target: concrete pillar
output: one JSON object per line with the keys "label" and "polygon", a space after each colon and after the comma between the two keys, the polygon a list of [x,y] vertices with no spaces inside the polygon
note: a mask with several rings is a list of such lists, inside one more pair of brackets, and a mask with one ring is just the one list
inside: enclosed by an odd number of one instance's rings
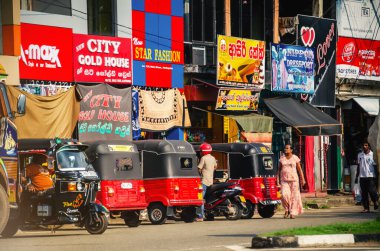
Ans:
{"label": "concrete pillar", "polygon": [[2,33],[2,39],[3,37],[2,46],[2,54],[5,55],[16,56],[20,56],[20,46],[21,42],[20,31],[20,0],[1,0],[1,11]]}

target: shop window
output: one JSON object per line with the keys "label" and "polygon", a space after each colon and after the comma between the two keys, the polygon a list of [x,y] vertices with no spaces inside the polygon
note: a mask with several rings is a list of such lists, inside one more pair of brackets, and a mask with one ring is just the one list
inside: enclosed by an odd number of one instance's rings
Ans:
{"label": "shop window", "polygon": [[88,33],[94,35],[115,36],[116,30],[116,0],[87,0],[88,24]]}
{"label": "shop window", "polygon": [[20,3],[21,10],[25,10],[32,11],[47,13],[54,14],[72,16],[71,0],[62,0],[58,1],[54,0],[21,0]]}

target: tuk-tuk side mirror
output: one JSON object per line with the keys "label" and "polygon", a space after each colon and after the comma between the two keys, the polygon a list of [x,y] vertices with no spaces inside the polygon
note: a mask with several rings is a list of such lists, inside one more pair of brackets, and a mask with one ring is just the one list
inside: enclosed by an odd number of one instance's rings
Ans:
{"label": "tuk-tuk side mirror", "polygon": [[17,115],[21,116],[25,115],[26,98],[27,97],[23,94],[21,94],[18,96],[17,103],[17,114],[14,115]]}

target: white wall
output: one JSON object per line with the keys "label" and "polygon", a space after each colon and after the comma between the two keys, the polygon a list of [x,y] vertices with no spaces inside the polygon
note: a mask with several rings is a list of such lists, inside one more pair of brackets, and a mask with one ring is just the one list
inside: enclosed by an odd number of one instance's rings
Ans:
{"label": "white wall", "polygon": [[21,23],[27,23],[44,25],[60,27],[71,28],[73,29],[73,33],[80,34],[88,34],[87,23],[87,0],[71,0],[72,8],[72,16],[59,15],[39,12],[31,11],[21,10],[20,14],[21,18]]}
{"label": "white wall", "polygon": [[116,23],[118,24],[116,28],[117,32],[116,36],[120,37],[131,38],[132,36],[132,28],[131,30],[132,24],[132,11],[131,2],[133,1],[127,0],[129,1],[123,0],[117,0],[117,18]]}

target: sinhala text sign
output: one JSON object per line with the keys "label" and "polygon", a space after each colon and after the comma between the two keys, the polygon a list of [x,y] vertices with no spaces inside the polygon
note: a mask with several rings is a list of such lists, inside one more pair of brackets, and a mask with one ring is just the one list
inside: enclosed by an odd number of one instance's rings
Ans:
{"label": "sinhala text sign", "polygon": [[283,44],[271,44],[272,75],[272,90],[276,91],[313,94],[314,90],[314,53],[313,49],[300,46],[287,45]]}
{"label": "sinhala text sign", "polygon": [[259,100],[260,92],[252,90],[244,89],[219,89],[215,110],[238,110],[257,111]]}
{"label": "sinhala text sign", "polygon": [[261,41],[234,37],[229,37],[221,35],[218,35],[218,50],[217,83],[218,85],[241,86],[259,89],[263,89],[265,81],[265,42]]}

